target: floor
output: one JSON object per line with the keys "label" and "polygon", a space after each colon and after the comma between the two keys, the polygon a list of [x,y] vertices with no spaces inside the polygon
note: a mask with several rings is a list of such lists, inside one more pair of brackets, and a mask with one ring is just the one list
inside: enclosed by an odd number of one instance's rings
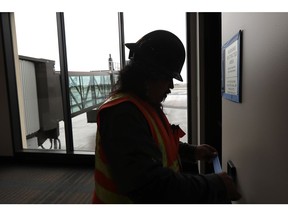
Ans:
{"label": "floor", "polygon": [[93,167],[67,166],[44,165],[25,163],[12,163],[8,164],[0,164],[0,204],[90,204],[92,200],[94,184],[93,173]]}

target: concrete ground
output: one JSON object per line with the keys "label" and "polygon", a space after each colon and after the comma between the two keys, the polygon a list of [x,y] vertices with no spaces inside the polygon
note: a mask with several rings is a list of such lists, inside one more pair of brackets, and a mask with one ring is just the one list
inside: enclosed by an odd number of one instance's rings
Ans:
{"label": "concrete ground", "polygon": [[[164,112],[167,116],[167,117],[171,124],[179,124],[183,131],[187,132],[187,91],[186,87],[176,86],[167,97],[164,103],[163,102]],[[86,113],[80,115],[75,117],[72,119],[73,135],[74,149],[78,151],[85,151],[94,152],[95,147],[96,131],[97,127],[96,123],[87,123]],[[60,134],[59,138],[61,142],[61,150],[65,149],[65,134],[63,121],[59,123],[60,129]],[[47,139],[43,146],[48,149],[51,145]],[[187,135],[186,135],[180,140],[186,143],[187,139]]]}

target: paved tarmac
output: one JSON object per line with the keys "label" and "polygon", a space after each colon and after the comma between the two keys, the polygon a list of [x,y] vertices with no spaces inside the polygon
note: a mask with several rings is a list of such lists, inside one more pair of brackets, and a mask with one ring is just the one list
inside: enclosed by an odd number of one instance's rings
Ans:
{"label": "paved tarmac", "polygon": [[[187,91],[185,87],[175,87],[167,97],[164,103],[163,101],[164,112],[167,116],[168,119],[171,124],[177,124],[181,127],[183,131],[187,132]],[[96,131],[97,127],[96,123],[87,123],[86,113],[77,116],[72,119],[73,137],[74,146],[74,150],[94,152],[95,147]],[[64,126],[63,122],[60,122],[59,125],[60,134],[59,138],[61,142],[61,150],[65,149],[65,137]],[[51,144],[47,140],[44,145],[45,148],[49,148]],[[187,135],[186,135],[180,140],[186,143],[187,139]]]}

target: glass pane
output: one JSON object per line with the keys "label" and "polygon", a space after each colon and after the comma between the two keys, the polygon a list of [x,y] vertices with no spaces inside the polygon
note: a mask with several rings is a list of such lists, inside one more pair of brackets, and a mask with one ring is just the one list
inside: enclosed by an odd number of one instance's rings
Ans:
{"label": "glass pane", "polygon": [[[143,12],[138,11],[134,13],[132,12],[124,12],[125,40],[126,43],[130,43],[137,42],[141,37],[150,32],[158,29],[167,30],[173,33],[178,36],[186,48],[186,24],[185,13],[173,12],[173,14],[170,13],[160,12]],[[171,124],[179,124],[183,131],[187,132],[187,79],[186,60],[182,69],[181,75],[183,78],[183,82],[180,82],[174,79],[174,88],[168,96],[163,104],[164,110]],[[125,51],[126,59],[128,59],[129,50],[126,47]],[[183,142],[187,142],[188,137],[186,134],[182,139]]]}
{"label": "glass pane", "polygon": [[70,101],[71,108],[74,146],[74,150],[87,151],[95,152],[96,126],[96,109],[99,105],[109,94],[111,90],[111,84],[116,76],[120,66],[118,31],[118,14],[105,11],[105,13],[84,13],[78,12],[78,14],[66,12],[64,13],[66,38],[69,83]]}
{"label": "glass pane", "polygon": [[65,149],[65,137],[63,120],[62,101],[60,82],[58,44],[57,31],[56,14],[43,12],[39,13],[29,11],[29,13],[21,12],[15,12],[16,37],[19,57],[19,67],[16,65],[19,70],[16,70],[19,77],[18,89],[20,89],[19,100],[19,107],[25,111],[21,117],[25,122],[25,130],[26,139],[23,143],[23,149],[55,149],[53,150]]}

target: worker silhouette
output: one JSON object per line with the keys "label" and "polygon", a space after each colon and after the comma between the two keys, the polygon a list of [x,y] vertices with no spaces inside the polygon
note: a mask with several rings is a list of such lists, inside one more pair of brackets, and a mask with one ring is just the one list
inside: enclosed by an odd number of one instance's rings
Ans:
{"label": "worker silhouette", "polygon": [[162,109],[162,103],[174,87],[173,79],[183,81],[180,73],[185,59],[185,49],[179,38],[172,33],[164,30],[157,30],[147,34],[135,43],[126,44],[130,51],[129,55],[130,63],[121,70],[114,90],[109,97],[98,109],[95,161],[95,188],[93,203],[150,203],[227,203],[232,200],[238,200],[240,196],[232,180],[226,173],[201,175],[189,172],[189,164],[199,160],[210,160],[218,154],[214,148],[206,144],[196,146],[180,142],[179,139],[185,134],[179,126],[170,124]]}

